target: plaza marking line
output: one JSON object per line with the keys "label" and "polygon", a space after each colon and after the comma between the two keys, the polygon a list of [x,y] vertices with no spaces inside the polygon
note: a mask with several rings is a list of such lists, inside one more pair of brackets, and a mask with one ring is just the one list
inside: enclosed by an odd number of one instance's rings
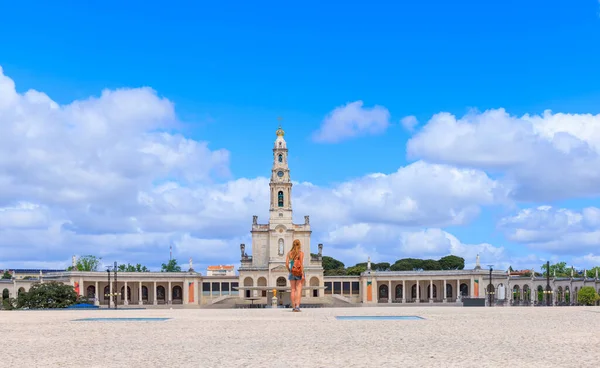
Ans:
{"label": "plaza marking line", "polygon": [[424,320],[424,318],[417,316],[336,316],[335,318],[338,320]]}
{"label": "plaza marking line", "polygon": [[84,318],[72,320],[75,322],[157,322],[169,320],[172,318],[140,318],[126,317],[121,318]]}

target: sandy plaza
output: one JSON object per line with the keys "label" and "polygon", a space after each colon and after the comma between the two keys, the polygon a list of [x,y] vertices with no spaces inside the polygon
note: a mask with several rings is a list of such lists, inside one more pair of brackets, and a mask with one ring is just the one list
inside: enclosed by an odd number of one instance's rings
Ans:
{"label": "sandy plaza", "polygon": [[[4,340],[3,359],[4,366],[41,367],[347,367],[381,366],[428,367],[594,367],[600,357],[597,348],[600,343],[597,327],[600,323],[600,311],[597,307],[540,308],[385,307],[331,308],[306,309],[301,313],[292,313],[287,309],[250,309],[192,310],[188,309],[57,311],[20,311],[0,313],[0,328]],[[395,320],[338,320],[340,316],[417,316],[423,319]],[[286,352],[289,347],[300,352],[292,365]],[[169,318],[165,320],[134,320],[134,318]],[[101,321],[102,318],[130,318],[126,320]],[[98,319],[89,321],[76,321],[87,318]]]}

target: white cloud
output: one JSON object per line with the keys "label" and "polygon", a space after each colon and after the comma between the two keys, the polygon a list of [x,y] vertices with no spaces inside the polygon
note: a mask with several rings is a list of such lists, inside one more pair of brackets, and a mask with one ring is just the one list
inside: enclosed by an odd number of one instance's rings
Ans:
{"label": "white cloud", "polygon": [[[100,97],[59,105],[41,92],[16,93],[13,81],[0,73],[0,253],[0,267],[15,267],[33,264],[69,264],[71,255],[95,254],[107,261],[140,263],[157,266],[167,259],[169,245],[173,245],[175,257],[183,264],[192,256],[197,269],[208,262],[239,264],[239,243],[250,245],[249,237],[252,215],[259,215],[261,223],[268,221],[268,178],[237,179],[222,183],[215,182],[215,176],[228,175],[229,153],[223,149],[211,150],[206,143],[168,132],[178,124],[172,103],[148,88],[103,91]],[[481,171],[418,161],[389,174],[376,173],[357,178],[330,188],[306,183],[294,183],[294,201],[296,222],[302,222],[302,215],[310,215],[313,228],[313,245],[325,243],[325,254],[344,256],[346,263],[363,261],[366,255],[397,256],[389,248],[388,239],[394,239],[398,252],[410,250],[416,243],[408,238],[400,241],[399,228],[406,234],[421,226],[434,227],[466,224],[478,214],[482,206],[505,203],[507,190]],[[331,121],[342,121],[358,110],[361,131],[373,132],[386,126],[389,115],[384,108],[362,109],[360,101],[344,111],[333,112]],[[431,245],[430,250],[460,251],[474,259],[472,248],[438,234],[442,247]],[[360,227],[362,223],[388,231],[389,235],[361,237]],[[336,228],[347,227],[356,233],[344,241],[342,235],[334,238]],[[368,121],[378,123],[367,129]]]}
{"label": "white cloud", "polygon": [[392,263],[401,258],[428,258],[437,259],[450,254],[464,257],[467,267],[474,267],[477,254],[481,255],[482,261],[491,262],[502,267],[506,265],[508,256],[504,248],[485,243],[481,244],[465,244],[451,234],[438,228],[429,228],[417,231],[397,225],[359,223],[336,228],[328,233],[324,239],[326,244],[330,244],[336,252],[346,244],[359,244],[361,251],[347,257],[355,263],[364,262],[369,255],[374,262],[388,262]]}
{"label": "white cloud", "polygon": [[376,135],[385,132],[389,125],[390,114],[386,108],[381,106],[375,106],[371,108],[367,108],[363,107],[363,101],[355,101],[334,109],[324,120],[319,130],[314,133],[313,138],[316,142],[331,143],[335,143],[359,136],[366,135]]}
{"label": "white cloud", "polygon": [[407,151],[410,158],[421,158],[428,161],[465,166],[503,173],[505,182],[512,186],[512,195],[519,200],[550,200],[566,198],[591,196],[600,194],[600,171],[589,168],[600,167],[600,115],[580,114],[552,114],[549,110],[540,116],[525,115],[521,117],[511,116],[502,109],[486,111],[482,113],[472,112],[459,119],[448,113],[438,113],[408,142]]}
{"label": "white cloud", "polygon": [[415,128],[418,124],[419,123],[416,117],[411,115],[412,116],[407,116],[402,119],[401,118],[401,123],[404,128],[408,131],[414,131]]}
{"label": "white cloud", "polygon": [[591,206],[580,211],[564,209],[556,209],[550,206],[539,206],[541,207],[524,209],[514,216],[506,217],[500,221],[499,227],[506,232],[508,238],[513,241],[525,244],[532,249],[542,250],[560,254],[580,255],[600,247],[600,209]]}

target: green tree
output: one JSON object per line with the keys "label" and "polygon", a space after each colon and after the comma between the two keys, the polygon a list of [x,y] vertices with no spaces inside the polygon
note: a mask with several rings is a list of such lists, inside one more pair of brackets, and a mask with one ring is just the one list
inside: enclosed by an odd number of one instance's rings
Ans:
{"label": "green tree", "polygon": [[12,275],[6,270],[5,270],[1,278],[2,279],[12,279]]}
{"label": "green tree", "polygon": [[347,272],[345,268],[338,268],[340,269],[336,269],[324,270],[324,276],[342,276],[347,275]]}
{"label": "green tree", "polygon": [[80,257],[77,259],[75,268],[71,266],[67,268],[67,271],[82,271],[93,272],[98,271],[98,266],[99,268],[101,258],[91,255],[88,255]]}
{"label": "green tree", "polygon": [[599,266],[595,266],[597,267],[594,267],[589,270],[587,270],[586,274],[588,278],[595,278],[596,276],[596,272],[597,270],[600,277],[600,268]]}
{"label": "green tree", "polygon": [[423,261],[421,266],[423,270],[429,271],[434,270],[441,270],[441,266],[439,262],[436,260],[435,260],[428,259]]}
{"label": "green tree", "polygon": [[465,261],[464,258],[452,255],[448,255],[448,256],[443,257],[438,261],[442,270],[463,270],[465,265]]}
{"label": "green tree", "polygon": [[47,282],[49,283],[38,284],[40,283],[33,284],[29,291],[27,292],[20,293],[17,298],[17,307],[20,308],[37,309],[60,308],[64,308],[74,304],[77,300],[77,295],[72,286],[57,282]]}
{"label": "green tree", "polygon": [[326,270],[340,269],[344,269],[345,267],[344,263],[338,260],[328,256],[324,256],[323,255],[322,260],[323,269]]}
{"label": "green tree", "polygon": [[372,264],[372,269],[376,271],[389,271],[391,266],[389,263],[385,262],[382,262],[378,263]]}
{"label": "green tree", "polygon": [[[565,262],[559,262],[555,264],[550,264],[550,277],[554,277],[555,274],[556,276],[557,277],[569,277],[570,275],[570,268],[567,267],[567,263]],[[541,276],[546,277],[547,277],[547,264],[542,264],[541,268],[543,272],[542,272]]]}
{"label": "green tree", "polygon": [[423,260],[419,259],[409,258],[404,258],[406,259],[401,259],[396,261],[393,265],[390,266],[390,270],[395,271],[410,271],[422,269]]}
{"label": "green tree", "polygon": [[181,268],[177,263],[176,259],[171,259],[167,264],[163,263],[161,267],[161,272],[181,272]]}
{"label": "green tree", "polygon": [[589,286],[585,286],[581,288],[577,294],[577,300],[578,304],[588,306],[596,305],[595,304],[600,298],[600,297],[594,288],[594,287]]}
{"label": "green tree", "polygon": [[366,264],[357,264],[357,265],[350,267],[346,269],[346,274],[349,275],[357,276],[366,271],[368,269],[367,268]]}
{"label": "green tree", "polygon": [[121,272],[149,272],[149,270],[145,267],[147,266],[143,266],[139,263],[134,266],[134,265],[128,263],[127,265],[123,264],[118,265],[118,271]]}

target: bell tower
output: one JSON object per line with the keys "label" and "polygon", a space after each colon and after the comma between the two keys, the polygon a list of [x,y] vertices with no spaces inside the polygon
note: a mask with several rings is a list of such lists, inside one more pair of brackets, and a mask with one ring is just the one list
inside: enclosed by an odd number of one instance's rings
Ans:
{"label": "bell tower", "polygon": [[276,138],[273,149],[274,157],[270,182],[270,219],[272,223],[291,223],[292,219],[292,209],[291,196],[292,186],[288,164],[288,150],[284,137],[285,133],[280,124],[276,132]]}

